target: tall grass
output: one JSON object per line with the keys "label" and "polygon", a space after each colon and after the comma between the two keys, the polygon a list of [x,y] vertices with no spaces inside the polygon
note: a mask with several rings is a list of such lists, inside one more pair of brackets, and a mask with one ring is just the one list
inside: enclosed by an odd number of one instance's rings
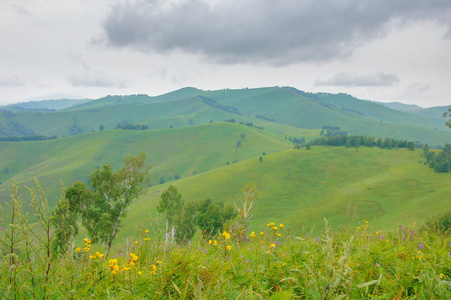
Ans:
{"label": "tall grass", "polygon": [[[246,232],[245,237],[224,231],[216,236],[203,237],[199,236],[191,242],[183,245],[172,244],[169,248],[162,239],[155,238],[159,228],[140,228],[122,244],[114,246],[108,261],[103,256],[105,249],[98,245],[92,245],[88,236],[82,243],[72,243],[66,253],[57,255],[47,252],[53,235],[45,230],[36,232],[21,212],[20,195],[14,192],[12,205],[16,205],[14,212],[9,213],[9,219],[2,219],[1,244],[2,257],[0,263],[0,294],[2,299],[83,299],[87,298],[110,299],[323,299],[446,299],[451,297],[451,258],[450,237],[447,233],[401,227],[383,233],[364,220],[356,227],[332,227],[326,222],[319,234],[307,230],[299,236],[292,235],[288,224],[274,224],[270,219],[265,230],[258,232]],[[46,201],[43,195],[36,213],[42,211],[43,224],[47,224]]]}

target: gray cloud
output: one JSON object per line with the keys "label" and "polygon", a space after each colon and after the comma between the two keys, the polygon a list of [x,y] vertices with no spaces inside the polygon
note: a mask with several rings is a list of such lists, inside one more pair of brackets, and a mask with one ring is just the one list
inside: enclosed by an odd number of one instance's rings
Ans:
{"label": "gray cloud", "polygon": [[100,72],[95,72],[86,70],[80,73],[74,73],[68,76],[67,78],[70,84],[74,86],[95,87],[116,87],[123,88],[128,86],[128,83],[122,80],[118,80],[112,79],[107,75]]}
{"label": "gray cloud", "polygon": [[107,44],[118,47],[130,47],[146,52],[164,53],[174,51],[200,54],[212,61],[226,63],[254,62],[281,65],[305,61],[325,61],[351,54],[354,48],[368,40],[386,33],[389,25],[394,23],[401,24],[412,21],[423,20],[432,20],[445,23],[451,18],[451,0],[386,0],[372,1],[350,0],[308,0],[304,1],[294,0],[249,0],[221,1],[213,6],[204,0],[189,0],[174,2],[151,0],[138,0],[116,5],[104,21],[103,26]]}
{"label": "gray cloud", "polygon": [[321,86],[342,86],[346,87],[361,86],[391,86],[396,83],[399,82],[399,78],[394,74],[379,73],[370,75],[364,75],[352,73],[336,73],[332,78],[325,80],[317,80],[314,85]]}
{"label": "gray cloud", "polygon": [[10,74],[0,74],[0,87],[12,87],[23,86],[25,82],[25,79],[20,76],[16,74],[12,74],[8,73]]}

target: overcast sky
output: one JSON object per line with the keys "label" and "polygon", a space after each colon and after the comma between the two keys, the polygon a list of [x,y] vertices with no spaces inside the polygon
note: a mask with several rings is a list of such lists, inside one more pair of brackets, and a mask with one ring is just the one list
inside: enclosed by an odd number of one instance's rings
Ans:
{"label": "overcast sky", "polygon": [[451,104],[451,1],[445,0],[171,0],[0,0],[0,104],[12,103],[43,96],[52,97],[60,96],[98,98],[106,95],[143,93],[157,95],[188,86],[209,90],[229,88],[276,86],[290,86],[309,92],[342,92],[351,94],[359,98],[386,102],[397,101],[426,107]]}

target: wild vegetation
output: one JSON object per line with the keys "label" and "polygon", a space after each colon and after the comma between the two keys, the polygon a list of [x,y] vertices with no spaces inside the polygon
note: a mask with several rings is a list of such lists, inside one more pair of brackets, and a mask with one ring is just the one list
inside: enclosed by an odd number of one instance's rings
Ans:
{"label": "wild vegetation", "polygon": [[[5,299],[76,299],[88,297],[126,299],[137,298],[160,299],[198,299],[211,298],[280,299],[443,299],[451,297],[451,247],[449,241],[449,223],[444,227],[427,226],[420,230],[403,226],[387,231],[381,231],[366,220],[361,220],[359,225],[333,227],[326,221],[319,232],[305,231],[298,235],[293,234],[289,224],[268,221],[264,229],[256,230],[249,226],[252,207],[258,200],[252,187],[244,190],[244,200],[237,206],[238,217],[225,222],[220,231],[203,232],[191,241],[173,239],[169,234],[161,235],[163,222],[153,219],[146,227],[137,229],[124,244],[114,246],[108,253],[106,245],[95,244],[90,236],[85,237],[82,242],[67,241],[69,246],[65,252],[54,251],[51,246],[58,238],[57,234],[61,228],[60,217],[68,214],[63,211],[50,213],[45,195],[41,188],[29,190],[38,222],[33,226],[21,209],[23,199],[14,185],[11,197],[11,209],[2,220],[0,245],[3,256],[0,262],[0,291]],[[174,207],[166,218],[179,210]],[[161,210],[168,212],[169,205]],[[162,196],[162,203],[169,198]]]}

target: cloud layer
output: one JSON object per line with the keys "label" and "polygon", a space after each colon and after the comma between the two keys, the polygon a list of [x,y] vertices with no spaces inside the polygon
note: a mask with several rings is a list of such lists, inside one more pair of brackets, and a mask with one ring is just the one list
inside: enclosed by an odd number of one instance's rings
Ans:
{"label": "cloud layer", "polygon": [[305,1],[293,0],[276,1],[272,0],[226,0],[213,4],[204,0],[184,0],[173,2],[154,0],[137,0],[116,5],[105,19],[103,25],[106,39],[109,45],[138,49],[145,52],[165,53],[175,51],[198,54],[211,61],[223,63],[262,63],[276,65],[283,65],[306,61],[326,61],[351,54],[356,47],[373,38],[385,34],[389,26],[395,23],[401,25],[411,21],[430,20],[450,25],[451,15],[451,0],[386,0],[372,1],[350,0],[309,0]]}
{"label": "cloud layer", "polygon": [[364,75],[352,73],[336,73],[332,78],[325,80],[318,80],[316,83],[317,86],[343,86],[347,87],[360,86],[391,86],[396,83],[399,82],[399,78],[394,74],[380,73],[369,75]]}

